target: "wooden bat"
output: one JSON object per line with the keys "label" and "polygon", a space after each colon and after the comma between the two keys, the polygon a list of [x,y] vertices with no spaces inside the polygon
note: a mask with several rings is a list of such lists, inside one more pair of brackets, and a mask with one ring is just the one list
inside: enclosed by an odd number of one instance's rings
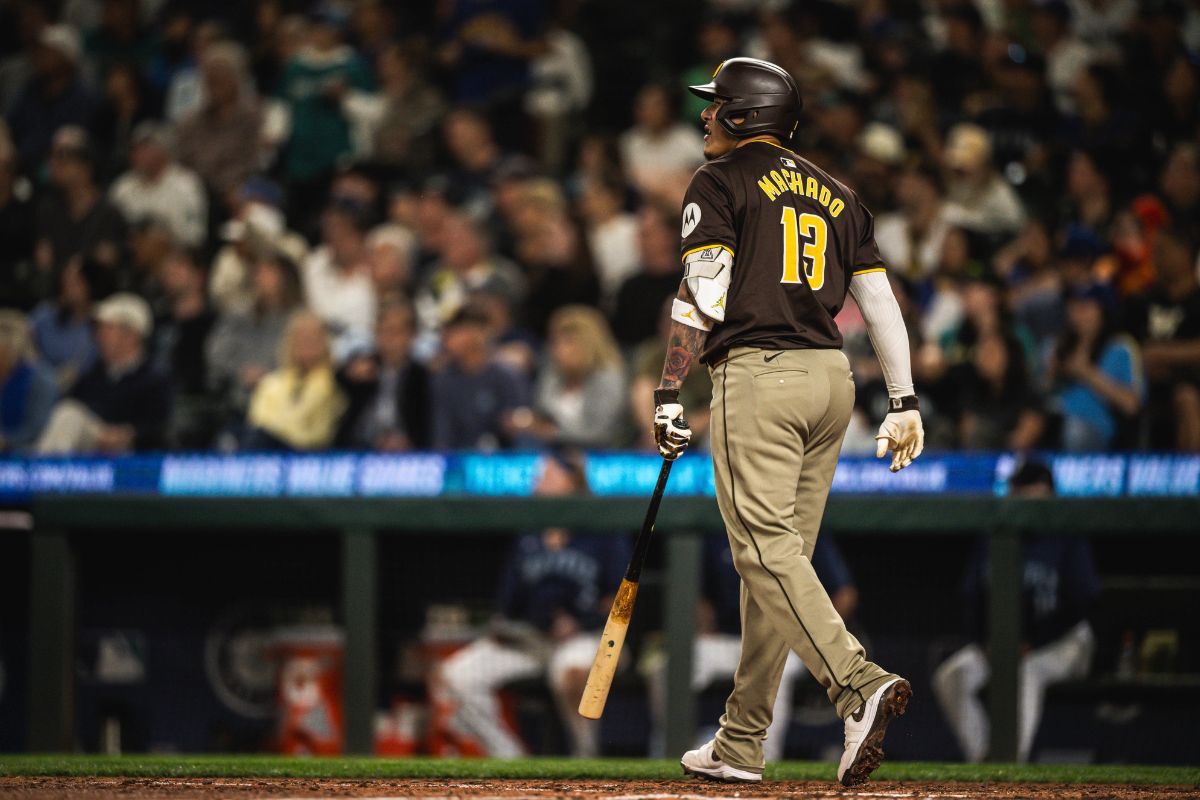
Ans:
{"label": "wooden bat", "polygon": [[635,541],[632,556],[606,622],[578,709],[579,714],[588,719],[599,719],[602,715],[620,657],[636,598],[640,576],[659,507],[666,485],[673,461],[664,459],[641,529]]}

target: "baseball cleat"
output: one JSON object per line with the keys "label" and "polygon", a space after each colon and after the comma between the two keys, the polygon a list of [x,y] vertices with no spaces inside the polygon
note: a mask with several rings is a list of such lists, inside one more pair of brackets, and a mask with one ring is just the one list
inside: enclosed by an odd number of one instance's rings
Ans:
{"label": "baseball cleat", "polygon": [[682,757],[680,762],[685,775],[693,775],[708,780],[728,782],[757,782],[762,780],[762,774],[737,768],[722,762],[714,750],[715,741],[711,740],[696,750],[687,751]]}
{"label": "baseball cleat", "polygon": [[857,711],[845,720],[845,749],[838,767],[838,779],[844,786],[851,787],[865,783],[884,758],[882,743],[888,724],[895,718],[904,714],[912,692],[910,683],[902,678],[897,678],[881,686]]}

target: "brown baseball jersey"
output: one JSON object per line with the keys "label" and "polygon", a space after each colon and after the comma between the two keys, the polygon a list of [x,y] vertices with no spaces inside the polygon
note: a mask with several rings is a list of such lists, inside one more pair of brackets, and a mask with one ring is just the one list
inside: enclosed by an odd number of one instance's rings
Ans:
{"label": "brown baseball jersey", "polygon": [[[834,320],[843,305],[852,275],[884,269],[874,238],[873,218],[851,190],[815,165],[776,143],[761,140],[750,142],[702,166],[693,177],[683,200],[682,255],[685,271],[690,260],[715,261],[733,259],[729,288],[723,299],[725,320],[714,324],[700,361],[716,364],[732,346],[750,346],[773,350],[841,348],[843,340]],[[710,317],[711,309],[699,308]]]}

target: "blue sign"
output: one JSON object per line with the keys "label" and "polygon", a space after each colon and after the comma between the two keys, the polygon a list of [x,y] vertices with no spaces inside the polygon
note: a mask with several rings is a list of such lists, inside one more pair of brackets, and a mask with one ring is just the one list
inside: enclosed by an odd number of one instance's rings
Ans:
{"label": "blue sign", "polygon": [[[371,453],[330,453],[322,454],[185,454],[103,457],[0,458],[0,502],[24,503],[39,495],[139,495],[205,497],[529,497],[535,492],[543,457],[536,453],[379,454]],[[888,471],[887,461],[865,456],[842,457],[830,491],[835,494],[1002,495],[1019,458],[1009,454],[927,453],[899,474]],[[1086,497],[1200,497],[1200,456],[1171,454],[1046,454],[1060,495]],[[654,454],[597,451],[587,456],[586,467],[590,489],[596,496],[642,496],[652,491],[662,461]],[[673,466],[668,495],[710,497],[716,493],[712,460],[705,453],[687,453]]]}

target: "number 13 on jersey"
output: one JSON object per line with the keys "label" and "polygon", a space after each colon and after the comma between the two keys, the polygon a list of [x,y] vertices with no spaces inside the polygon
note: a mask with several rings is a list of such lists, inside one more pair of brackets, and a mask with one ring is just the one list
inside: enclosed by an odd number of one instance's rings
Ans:
{"label": "number 13 on jersey", "polygon": [[800,237],[804,237],[803,246],[804,273],[810,288],[814,291],[821,289],[825,278],[825,256],[828,229],[824,217],[810,213],[803,213],[798,216],[795,207],[786,206],[782,208],[783,244],[783,269],[781,283],[800,283],[799,262]]}

